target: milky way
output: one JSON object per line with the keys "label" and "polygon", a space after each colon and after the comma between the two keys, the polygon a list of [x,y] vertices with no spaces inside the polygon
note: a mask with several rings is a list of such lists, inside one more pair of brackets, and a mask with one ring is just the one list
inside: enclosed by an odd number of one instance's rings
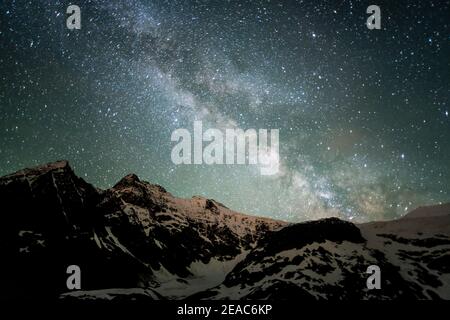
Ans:
{"label": "milky way", "polygon": [[[188,197],[199,195],[215,199],[238,211],[296,221],[332,216],[361,221],[395,218],[417,206],[450,201],[450,28],[449,1],[376,1],[381,9],[381,30],[368,30],[366,9],[373,1],[95,1],[74,1],[81,9],[81,30],[68,30],[66,25],[68,1],[5,1],[0,3],[0,175],[25,167],[61,159],[69,159],[77,174],[101,188],[110,187],[128,172],[135,172],[141,179],[162,185],[176,196]],[[202,120],[206,128],[280,129],[280,172],[274,176],[263,176],[253,165],[174,165],[171,160],[171,133],[178,128],[192,128],[194,120]]]}

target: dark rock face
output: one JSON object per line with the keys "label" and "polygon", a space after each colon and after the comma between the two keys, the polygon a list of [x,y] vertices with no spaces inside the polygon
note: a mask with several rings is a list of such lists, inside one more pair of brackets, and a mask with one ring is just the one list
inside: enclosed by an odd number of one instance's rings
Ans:
{"label": "dark rock face", "polygon": [[62,161],[25,170],[0,178],[0,202],[3,208],[3,222],[0,226],[0,234],[5,254],[0,270],[6,277],[1,298],[30,297],[55,297],[66,291],[66,267],[72,264],[79,265],[83,273],[82,288],[86,290],[117,288],[160,287],[161,281],[156,274],[163,270],[166,276],[182,282],[182,278],[194,276],[189,268],[194,261],[200,261],[206,264],[213,259],[224,262],[233,259],[244,250],[250,249],[263,233],[259,230],[272,230],[284,226],[283,222],[241,215],[233,212],[213,201],[198,197],[191,199],[176,199],[162,187],[141,181],[136,175],[127,175],[112,188],[104,191],[95,188],[76,176],[66,161]]}
{"label": "dark rock face", "polygon": [[23,227],[38,227],[42,229],[56,229],[62,233],[70,232],[77,229],[81,229],[86,221],[87,211],[99,193],[94,188],[76,176],[65,160],[52,164],[23,170],[11,175],[0,178],[0,198],[2,205],[6,206],[5,211],[11,213],[6,216],[14,226],[19,225]]}
{"label": "dark rock face", "polygon": [[[365,239],[361,236],[361,232],[354,224],[335,218],[330,218],[304,223],[300,223],[288,226],[277,232],[268,233],[260,242],[260,246],[264,246],[265,250],[263,251],[265,255],[273,255],[283,250],[296,249],[300,249],[307,245],[314,243],[321,243],[327,240],[337,243],[341,243],[344,241],[348,241],[356,243],[364,243]],[[255,251],[255,254],[262,251]]]}
{"label": "dark rock face", "polygon": [[2,206],[3,221],[0,227],[1,245],[5,247],[6,254],[1,265],[1,272],[5,277],[6,284],[1,294],[10,297],[40,294],[55,295],[65,289],[65,271],[60,265],[70,265],[71,258],[76,258],[81,254],[79,247],[74,245],[74,239],[81,243],[89,239],[86,235],[90,227],[89,216],[93,214],[92,208],[99,195],[96,189],[76,176],[65,161],[35,168],[23,170],[11,175],[0,178],[0,202]]}
{"label": "dark rock face", "polygon": [[[200,197],[181,199],[174,197],[162,187],[141,180],[134,174],[126,176],[110,189],[99,190],[75,175],[66,160],[21,171],[0,178],[0,202],[2,209],[2,222],[0,226],[0,237],[3,253],[0,271],[3,277],[0,299],[47,298],[60,298],[68,301],[102,299],[114,301],[160,299],[402,299],[450,298],[450,222],[449,205],[432,207],[429,215],[426,207],[415,211],[411,216],[390,222],[371,223],[358,226],[335,218],[296,224],[249,216],[232,211],[217,201]],[[80,266],[82,273],[82,290],[69,292],[66,286],[66,267],[73,264]],[[366,269],[369,265],[378,265],[382,272],[382,290],[368,290]]]}

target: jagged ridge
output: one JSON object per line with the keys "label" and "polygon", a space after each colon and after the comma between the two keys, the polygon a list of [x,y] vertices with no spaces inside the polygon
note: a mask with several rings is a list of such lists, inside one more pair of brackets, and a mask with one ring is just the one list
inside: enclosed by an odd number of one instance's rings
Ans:
{"label": "jagged ridge", "polygon": [[[450,298],[450,218],[449,205],[421,208],[398,220],[357,225],[334,218],[296,224],[245,215],[233,211],[216,201],[196,196],[190,199],[178,199],[161,187],[141,180],[134,174],[127,175],[111,188],[106,190],[97,189],[74,174],[66,160],[23,170],[0,178],[0,202],[3,208],[3,219],[0,229],[1,243],[6,244],[0,271],[7,276],[3,284],[2,298],[38,297],[73,299],[104,299],[108,300],[180,298],[247,299],[267,299],[318,298],[335,299]],[[71,264],[78,264],[83,271],[83,291],[65,293],[65,268]],[[369,264],[378,264],[383,270],[383,290],[369,291],[365,285],[366,277],[365,270]]]}

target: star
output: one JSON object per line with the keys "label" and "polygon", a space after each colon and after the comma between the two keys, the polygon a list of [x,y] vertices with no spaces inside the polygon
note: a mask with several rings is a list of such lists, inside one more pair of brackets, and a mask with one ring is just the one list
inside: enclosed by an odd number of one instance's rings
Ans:
{"label": "star", "polygon": [[[113,1],[79,3],[83,23],[80,30],[67,30],[65,5],[57,7],[50,1],[0,2],[2,48],[0,55],[0,96],[2,103],[0,126],[0,175],[38,164],[63,159],[69,160],[78,174],[97,187],[108,188],[131,171],[141,178],[163,186],[176,196],[188,198],[200,194],[221,202],[234,210],[297,222],[332,216],[359,222],[400,217],[407,208],[450,201],[450,190],[444,186],[450,179],[450,153],[448,117],[448,55],[444,49],[449,39],[445,23],[450,5],[443,2],[439,8],[426,1],[402,8],[402,20],[382,20],[382,33],[369,30],[361,20],[366,14],[364,6],[330,4],[309,0],[300,3],[248,2],[198,3],[194,1]],[[280,174],[264,178],[258,169],[250,165],[176,165],[171,161],[172,133],[179,128],[191,130],[195,120],[202,120],[205,129],[279,129]],[[381,12],[398,12],[398,4],[384,3]]]}

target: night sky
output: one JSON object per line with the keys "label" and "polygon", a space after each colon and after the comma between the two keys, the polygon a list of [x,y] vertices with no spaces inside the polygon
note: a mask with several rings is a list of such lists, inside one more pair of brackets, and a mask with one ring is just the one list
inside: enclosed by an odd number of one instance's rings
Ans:
{"label": "night sky", "polygon": [[[107,188],[132,171],[142,179],[162,185],[177,197],[200,195],[218,200],[234,210],[293,221],[335,216],[360,222],[398,217],[417,206],[450,201],[450,1],[319,1],[143,1],[20,1],[2,0],[0,6],[0,176],[25,167],[61,159],[69,160],[76,173],[98,187]],[[170,139],[172,131],[178,128],[192,129],[194,120],[202,120],[205,128],[280,129],[281,171],[275,176],[263,176],[253,165],[173,165],[170,156],[174,143]],[[76,3],[81,9],[81,30],[68,30],[66,26],[66,7]],[[381,6],[381,30],[368,30],[366,9],[371,3]]]}

